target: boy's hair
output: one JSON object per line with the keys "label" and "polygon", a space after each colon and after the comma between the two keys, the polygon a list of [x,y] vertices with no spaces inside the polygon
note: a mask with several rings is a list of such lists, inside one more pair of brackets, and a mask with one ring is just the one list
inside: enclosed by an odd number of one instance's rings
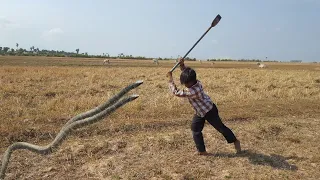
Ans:
{"label": "boy's hair", "polygon": [[180,83],[182,84],[186,84],[192,82],[196,82],[197,78],[196,77],[196,73],[192,68],[188,67],[187,68],[183,70],[180,76]]}

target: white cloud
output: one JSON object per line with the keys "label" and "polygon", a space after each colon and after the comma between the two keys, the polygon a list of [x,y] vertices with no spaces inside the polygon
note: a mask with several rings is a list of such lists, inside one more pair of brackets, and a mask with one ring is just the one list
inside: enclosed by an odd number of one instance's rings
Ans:
{"label": "white cloud", "polygon": [[214,40],[216,39],[212,40],[213,45],[214,44],[218,44],[218,40]]}
{"label": "white cloud", "polygon": [[0,29],[7,29],[14,28],[19,26],[18,24],[12,21],[5,17],[0,17]]}
{"label": "white cloud", "polygon": [[281,31],[281,29],[282,28],[278,27],[274,29],[277,31]]}
{"label": "white cloud", "polygon": [[55,28],[51,29],[47,31],[43,32],[41,37],[46,40],[50,40],[48,41],[54,40],[64,33],[64,31],[60,28]]}
{"label": "white cloud", "polygon": [[63,34],[64,33],[62,29],[60,28],[54,28],[49,30],[44,32],[43,35],[44,36],[52,36],[60,34]]}
{"label": "white cloud", "polygon": [[9,25],[10,25],[10,21],[3,17],[0,17],[0,28],[4,28]]}

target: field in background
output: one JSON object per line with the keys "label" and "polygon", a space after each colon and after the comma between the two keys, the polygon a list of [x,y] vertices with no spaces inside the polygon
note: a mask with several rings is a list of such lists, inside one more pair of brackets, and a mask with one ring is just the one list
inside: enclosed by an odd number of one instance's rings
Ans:
{"label": "field in background", "polygon": [[[24,141],[41,145],[51,142],[59,130],[72,116],[97,106],[127,85],[138,80],[144,80],[144,84],[131,92],[141,95],[138,99],[120,109],[102,121],[76,131],[64,142],[57,152],[47,156],[42,156],[26,151],[20,150],[13,153],[7,172],[7,179],[161,179],[319,179],[320,157],[319,153],[320,103],[320,64],[266,63],[269,68],[259,69],[255,63],[231,62],[185,62],[189,66],[194,67],[207,92],[218,106],[223,122],[232,129],[242,142],[245,153],[238,156],[234,154],[233,146],[226,143],[222,136],[207,124],[203,130],[207,149],[213,156],[204,157],[194,156],[195,149],[189,126],[194,111],[186,101],[169,95],[165,74],[174,65],[174,61],[160,61],[158,66],[151,61],[111,60],[111,65],[103,65],[101,59],[83,59],[32,57],[0,57],[0,157],[10,144],[17,141]],[[180,69],[173,73],[177,83]]]}
{"label": "field in background", "polygon": [[[103,59],[93,58],[71,58],[49,57],[34,57],[4,56],[0,56],[0,66],[10,65],[11,66],[67,66],[80,66],[99,67],[103,66]],[[110,63],[107,67],[166,67],[171,69],[175,63],[173,60],[159,60],[159,65],[157,65],[151,60],[139,60],[117,59],[110,59]],[[198,68],[253,68],[257,70],[258,66],[256,62],[239,62],[217,61],[212,62],[206,61],[202,61],[201,63],[198,61],[186,61],[190,66]],[[269,69],[280,70],[313,70],[320,71],[320,63],[293,63],[261,62],[269,66]]]}

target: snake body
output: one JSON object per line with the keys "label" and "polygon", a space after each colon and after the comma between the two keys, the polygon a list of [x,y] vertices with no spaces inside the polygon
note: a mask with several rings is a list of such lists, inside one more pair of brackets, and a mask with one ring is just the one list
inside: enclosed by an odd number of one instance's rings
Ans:
{"label": "snake body", "polygon": [[32,152],[44,155],[50,154],[62,144],[62,143],[73,130],[95,123],[103,119],[117,109],[126,104],[138,98],[138,95],[131,95],[120,100],[118,100],[131,90],[141,85],[144,81],[138,81],[131,84],[124,88],[120,92],[104,103],[86,112],[79,114],[72,118],[62,127],[60,131],[55,138],[51,143],[45,146],[40,146],[32,144],[25,142],[16,142],[9,146],[2,157],[2,163],[0,171],[0,180],[4,180],[6,170],[8,166],[11,155],[15,150],[22,149],[28,150]]}

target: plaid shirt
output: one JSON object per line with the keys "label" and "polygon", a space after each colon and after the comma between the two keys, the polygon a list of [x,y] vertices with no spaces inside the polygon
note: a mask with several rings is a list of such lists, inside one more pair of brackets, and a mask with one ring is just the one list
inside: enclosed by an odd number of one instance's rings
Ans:
{"label": "plaid shirt", "polygon": [[192,87],[181,90],[178,89],[173,81],[169,82],[169,88],[174,95],[180,97],[187,97],[190,103],[193,107],[196,112],[197,115],[201,117],[204,117],[208,111],[210,111],[213,107],[213,103],[209,96],[205,93],[204,94],[203,88],[200,81],[196,81],[198,82],[192,86]]}

